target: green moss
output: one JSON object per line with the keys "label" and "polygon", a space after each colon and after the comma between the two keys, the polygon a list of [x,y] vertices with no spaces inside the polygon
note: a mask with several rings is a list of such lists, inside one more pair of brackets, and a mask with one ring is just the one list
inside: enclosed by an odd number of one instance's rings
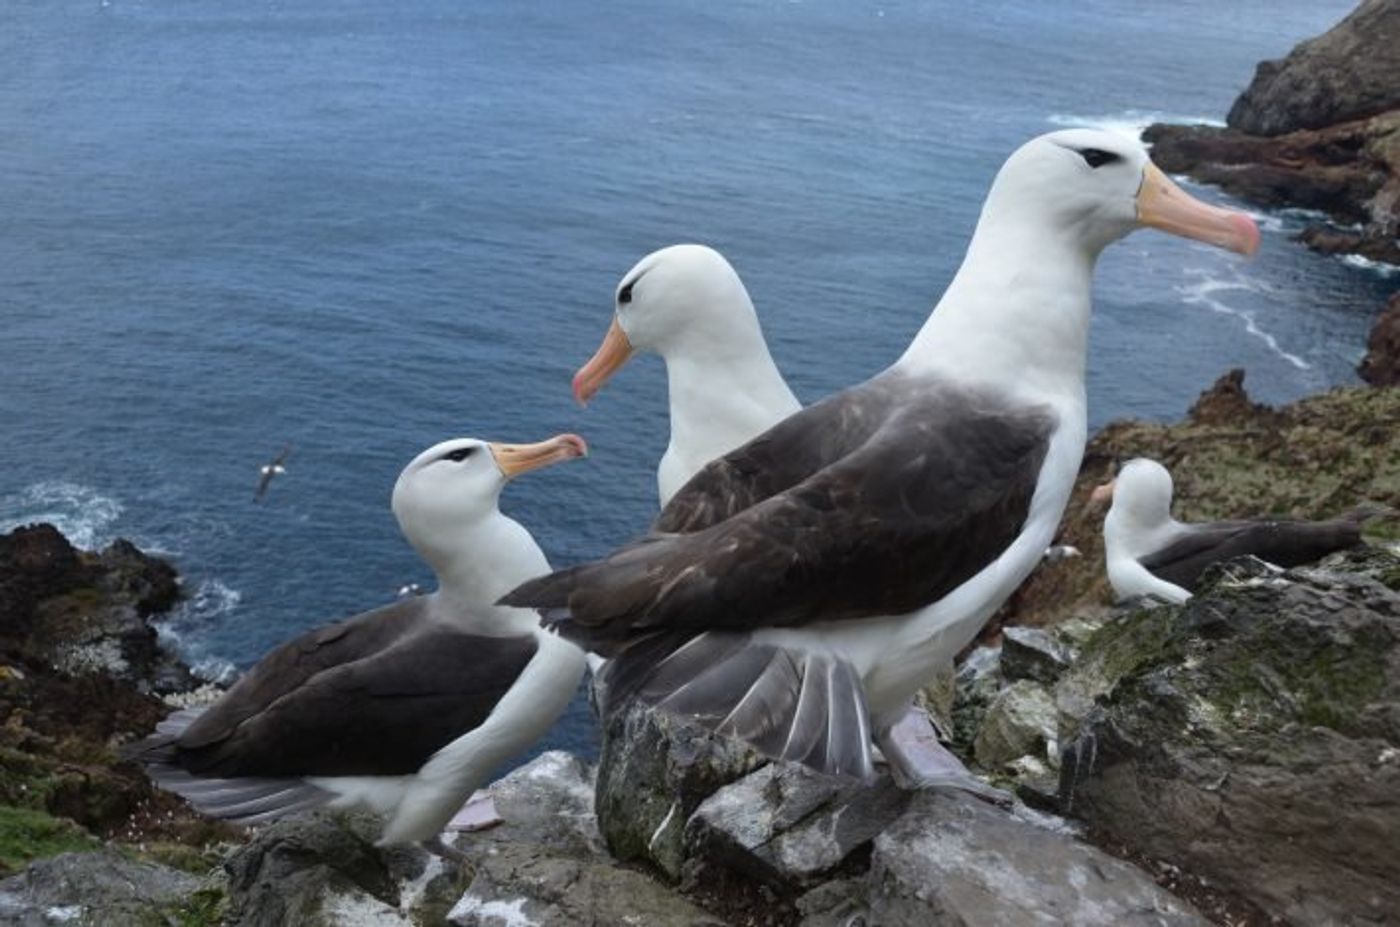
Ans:
{"label": "green moss", "polygon": [[38,810],[9,806],[0,806],[0,872],[17,870],[33,860],[72,851],[95,850],[101,844],[96,839],[72,822],[56,818]]}
{"label": "green moss", "polygon": [[165,923],[183,927],[217,927],[223,923],[228,905],[225,893],[219,888],[211,887],[198,891],[179,906],[169,911]]}
{"label": "green moss", "polygon": [[221,854],[215,849],[210,847],[200,848],[178,843],[160,841],[145,843],[137,855],[168,867],[197,875],[206,875],[218,867],[222,860]]}

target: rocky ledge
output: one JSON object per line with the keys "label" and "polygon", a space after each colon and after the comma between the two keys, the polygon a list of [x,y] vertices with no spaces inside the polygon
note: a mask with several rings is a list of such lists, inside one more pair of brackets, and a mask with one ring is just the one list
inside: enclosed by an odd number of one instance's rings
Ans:
{"label": "rocky ledge", "polygon": [[[317,812],[244,833],[203,823],[116,760],[113,746],[142,732],[166,710],[145,664],[124,658],[101,671],[68,661],[69,644],[35,626],[76,588],[99,589],[66,624],[84,645],[115,646],[91,633],[121,613],[141,621],[143,594],[169,568],[120,546],[117,558],[73,552],[52,529],[39,527],[0,538],[5,716],[0,846],[12,875],[0,881],[0,924],[151,925],[510,927],[646,924],[661,927],[1083,924],[1144,925],[1375,923],[1400,906],[1400,871],[1390,852],[1400,826],[1400,557],[1381,546],[1284,573],[1250,560],[1231,563],[1186,607],[1093,607],[1045,629],[1012,626],[929,693],[958,749],[982,774],[1019,797],[1006,808],[954,793],[900,791],[883,775],[861,784],[766,761],[741,746],[635,707],[610,720],[597,768],[559,751],[538,757],[490,786],[505,825],[451,838],[471,862],[450,866],[416,848],[376,848],[377,821]],[[1233,404],[1270,416],[1228,389],[1211,408]]]}

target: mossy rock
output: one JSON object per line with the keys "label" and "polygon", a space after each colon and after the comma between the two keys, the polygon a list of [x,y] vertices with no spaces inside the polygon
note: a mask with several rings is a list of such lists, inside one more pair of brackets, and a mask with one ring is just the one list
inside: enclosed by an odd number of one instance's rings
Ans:
{"label": "mossy rock", "polygon": [[22,868],[31,861],[64,853],[95,849],[101,844],[96,838],[72,821],[54,817],[44,812],[33,809],[3,805],[0,809],[0,874],[7,874]]}
{"label": "mossy rock", "polygon": [[1183,606],[1131,611],[1109,624],[1086,645],[1084,658],[1098,661],[1092,705],[1062,756],[1060,806],[1127,847],[1150,857],[1171,859],[1291,923],[1371,923],[1400,908],[1400,859],[1393,851],[1400,828],[1400,735],[1400,595],[1377,579],[1400,565],[1400,559],[1385,552],[1361,551],[1330,558],[1326,564],[1280,572],[1257,561],[1236,561],[1216,569],[1196,596]]}

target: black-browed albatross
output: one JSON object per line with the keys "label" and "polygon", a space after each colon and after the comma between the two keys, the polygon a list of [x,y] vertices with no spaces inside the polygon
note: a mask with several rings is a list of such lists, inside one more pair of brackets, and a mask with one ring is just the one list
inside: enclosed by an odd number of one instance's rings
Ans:
{"label": "black-browed albatross", "polygon": [[608,657],[605,710],[631,696],[748,741],[768,754],[831,772],[865,776],[871,771],[871,736],[897,719],[930,670],[961,649],[1045,554],[1069,497],[1086,437],[1084,380],[1092,269],[1102,248],[1139,226],[1151,226],[1246,253],[1258,247],[1258,230],[1246,215],[1197,202],[1152,165],[1141,145],[1106,132],[1071,129],[1036,138],[1013,153],[994,181],[962,266],[908,350],[892,368],[801,411],[700,471],[667,505],[648,536],[598,561],[529,581],[502,601],[537,608],[566,636]]}
{"label": "black-browed albatross", "polygon": [[[643,257],[619,280],[612,322],[599,348],[573,379],[574,398],[585,405],[636,351],[660,354],[667,370],[670,429],[669,443],[656,471],[662,506],[706,464],[744,444],[802,408],[772,358],[748,292],[732,265],[716,250],[699,244],[680,244],[658,250]],[[975,783],[959,760],[943,748],[927,714],[911,705],[902,719],[877,733],[877,740],[898,782],[908,785],[947,780]],[[594,672],[600,672],[601,661],[592,656]]]}
{"label": "black-browed albatross", "polygon": [[1361,522],[1374,513],[1363,509],[1336,519],[1322,521],[1264,518],[1193,524],[1176,521],[1170,512],[1174,489],[1171,474],[1156,460],[1138,458],[1125,463],[1115,478],[1093,490],[1092,502],[1112,501],[1103,528],[1107,574],[1115,594],[1120,600],[1147,595],[1175,603],[1185,602],[1194,593],[1203,571],[1213,563],[1248,555],[1285,568],[1312,562],[1334,551],[1361,544]]}
{"label": "black-browed albatross", "polygon": [[442,442],[421,453],[401,472],[393,491],[392,508],[404,534],[437,575],[440,588],[307,632],[269,653],[207,710],[179,712],[131,750],[159,785],[182,796],[208,815],[250,824],[313,806],[365,807],[387,817],[381,844],[420,842],[442,855],[456,855],[438,839],[445,825],[490,773],[543,735],[567,706],[583,674],[584,653],[541,626],[533,612],[494,604],[503,593],[550,567],[528,530],[498,510],[498,494],[513,476],[587,453],[582,438],[562,435],[537,444],[510,445],[463,438]]}
{"label": "black-browed albatross", "polygon": [[670,437],[656,474],[662,507],[704,465],[750,440],[802,408],[773,361],[748,292],[732,266],[719,252],[699,244],[679,244],[643,256],[622,278],[616,290],[613,320],[598,350],[573,378],[573,392],[579,403],[587,403],[635,351],[659,353],[665,363],[668,382]]}

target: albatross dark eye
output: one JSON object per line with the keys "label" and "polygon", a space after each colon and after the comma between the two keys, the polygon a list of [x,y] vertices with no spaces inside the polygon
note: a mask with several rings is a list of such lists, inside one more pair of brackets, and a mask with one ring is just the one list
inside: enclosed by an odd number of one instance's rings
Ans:
{"label": "albatross dark eye", "polygon": [[631,303],[633,295],[633,288],[635,284],[635,279],[621,288],[617,296],[618,303],[624,305]]}
{"label": "albatross dark eye", "polygon": [[1104,165],[1122,160],[1121,155],[1095,148],[1087,148],[1079,152],[1090,167],[1096,169]]}
{"label": "albatross dark eye", "polygon": [[468,458],[475,450],[475,446],[467,446],[452,450],[443,455],[439,460],[449,460],[455,462],[462,462]]}

